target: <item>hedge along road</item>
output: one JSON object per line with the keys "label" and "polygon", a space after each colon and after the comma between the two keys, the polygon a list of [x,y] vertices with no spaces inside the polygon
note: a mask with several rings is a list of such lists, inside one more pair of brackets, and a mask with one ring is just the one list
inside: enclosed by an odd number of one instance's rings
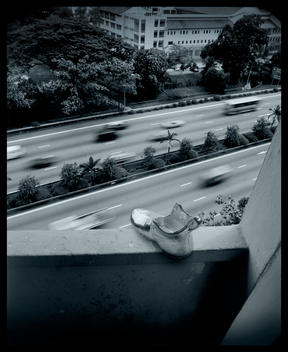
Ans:
{"label": "hedge along road", "polygon": [[[107,226],[113,228],[131,226],[129,218],[132,208],[141,207],[159,212],[167,215],[176,201],[182,204],[186,210],[190,210],[194,214],[201,211],[215,208],[214,202],[218,194],[231,195],[236,198],[249,195],[256,180],[267,150],[270,144],[265,144],[197,163],[150,176],[79,196],[72,199],[68,199],[7,217],[7,230],[21,230],[48,229],[49,223],[73,215],[80,215],[103,208],[113,208],[117,218]],[[225,182],[210,188],[201,187],[200,176],[211,168],[228,163],[233,169],[232,177]]]}
{"label": "hedge along road", "polygon": [[[87,162],[90,155],[95,159],[101,158],[103,160],[108,156],[120,152],[136,152],[139,159],[143,153],[144,148],[151,145],[156,149],[156,154],[167,152],[167,143],[152,142],[150,138],[159,133],[167,133],[167,130],[161,127],[162,122],[181,119],[185,121],[185,125],[172,130],[177,133],[177,138],[181,140],[185,137],[191,138],[194,145],[202,144],[208,131],[212,131],[220,138],[224,136],[227,126],[237,123],[241,132],[250,131],[257,118],[264,116],[268,116],[270,107],[274,107],[280,103],[280,94],[262,95],[263,101],[260,110],[244,114],[228,116],[223,115],[223,103],[207,103],[199,106],[167,109],[160,113],[147,113],[134,115],[128,119],[117,117],[117,121],[129,121],[129,128],[119,132],[119,138],[113,141],[102,143],[95,143],[95,137],[99,128],[108,122],[116,121],[110,118],[100,123],[94,124],[90,121],[85,126],[77,127],[66,126],[67,130],[61,127],[44,132],[25,133],[22,138],[9,138],[8,145],[20,144],[26,149],[27,153],[25,157],[15,160],[10,160],[7,165],[7,174],[12,180],[7,182],[7,193],[15,192],[21,179],[27,175],[35,176],[41,184],[58,180],[63,164],[76,162],[80,163]],[[38,170],[29,169],[29,164],[34,158],[50,154],[56,155],[58,162],[54,165]],[[178,149],[178,143],[174,141],[172,150]]]}

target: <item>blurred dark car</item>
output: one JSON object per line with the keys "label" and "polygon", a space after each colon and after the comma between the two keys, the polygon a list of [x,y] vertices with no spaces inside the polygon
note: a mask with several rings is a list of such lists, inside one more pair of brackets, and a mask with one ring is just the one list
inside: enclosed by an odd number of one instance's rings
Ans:
{"label": "blurred dark car", "polygon": [[201,176],[201,180],[204,187],[207,186],[211,186],[219,183],[226,180],[230,177],[232,172],[232,168],[228,165],[221,165],[223,166],[216,167],[210,170]]}
{"label": "blurred dark car", "polygon": [[96,141],[101,142],[114,140],[118,138],[119,136],[119,135],[116,130],[110,129],[104,129],[100,131],[99,131],[96,137]]}
{"label": "blurred dark car", "polygon": [[46,155],[32,160],[30,164],[30,167],[35,168],[41,168],[50,166],[56,163],[57,162],[57,158],[53,155]]}

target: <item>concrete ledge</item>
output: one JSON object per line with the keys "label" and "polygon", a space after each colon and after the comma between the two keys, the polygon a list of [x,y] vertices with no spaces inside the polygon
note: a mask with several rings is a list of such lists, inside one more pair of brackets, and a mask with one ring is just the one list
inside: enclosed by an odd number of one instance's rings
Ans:
{"label": "concrete ledge", "polygon": [[[41,266],[100,265],[119,264],[151,262],[170,262],[176,260],[165,255],[157,244],[144,238],[132,228],[124,229],[81,231],[8,231],[7,242],[7,248],[8,264]],[[243,252],[247,251],[247,246],[243,238],[240,233],[238,225],[231,226],[201,226],[192,232],[195,250],[190,257],[181,260],[198,261],[226,261]],[[159,257],[159,253],[164,254]]]}

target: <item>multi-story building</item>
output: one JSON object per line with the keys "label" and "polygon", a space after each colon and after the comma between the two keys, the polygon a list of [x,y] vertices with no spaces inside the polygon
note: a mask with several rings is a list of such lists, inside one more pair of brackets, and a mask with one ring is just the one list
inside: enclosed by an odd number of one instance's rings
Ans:
{"label": "multi-story building", "polygon": [[215,41],[226,24],[233,24],[239,19],[247,14],[259,14],[264,21],[263,28],[267,29],[269,37],[269,53],[272,54],[280,49],[281,44],[280,21],[267,11],[253,7],[99,7],[101,19],[100,27],[108,32],[111,36],[123,39],[138,49],[147,49],[154,48],[166,50],[167,52],[172,45],[179,45],[188,48],[192,58],[199,58],[202,49],[206,45]]}

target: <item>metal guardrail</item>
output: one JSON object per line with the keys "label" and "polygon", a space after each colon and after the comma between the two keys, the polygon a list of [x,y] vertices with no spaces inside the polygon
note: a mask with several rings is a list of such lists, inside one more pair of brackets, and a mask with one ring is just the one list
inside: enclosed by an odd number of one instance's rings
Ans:
{"label": "metal guardrail", "polygon": [[[7,215],[9,215],[40,206],[45,204],[52,203],[56,201],[74,197],[74,196],[95,191],[102,188],[106,188],[116,184],[129,181],[135,179],[142,178],[149,175],[172,169],[205,160],[210,159],[217,156],[227,154],[231,154],[236,151],[243,149],[247,149],[256,145],[265,144],[271,142],[271,139],[265,139],[263,140],[232,148],[220,150],[216,152],[198,156],[194,158],[168,165],[166,165],[163,167],[151,170],[140,172],[133,175],[129,175],[125,177],[118,180],[109,181],[104,183],[98,184],[94,186],[90,186],[82,189],[70,192],[38,201],[29,203],[19,207],[7,209]],[[55,184],[60,182],[60,180],[52,182],[42,186],[45,186]],[[141,161],[133,161],[135,162],[124,163],[121,165],[137,163]],[[18,192],[8,194],[11,196],[18,193]],[[161,154],[156,157],[161,158],[159,157],[167,154]],[[171,153],[176,153],[179,151],[175,151]],[[200,145],[196,147],[202,147]]]}

